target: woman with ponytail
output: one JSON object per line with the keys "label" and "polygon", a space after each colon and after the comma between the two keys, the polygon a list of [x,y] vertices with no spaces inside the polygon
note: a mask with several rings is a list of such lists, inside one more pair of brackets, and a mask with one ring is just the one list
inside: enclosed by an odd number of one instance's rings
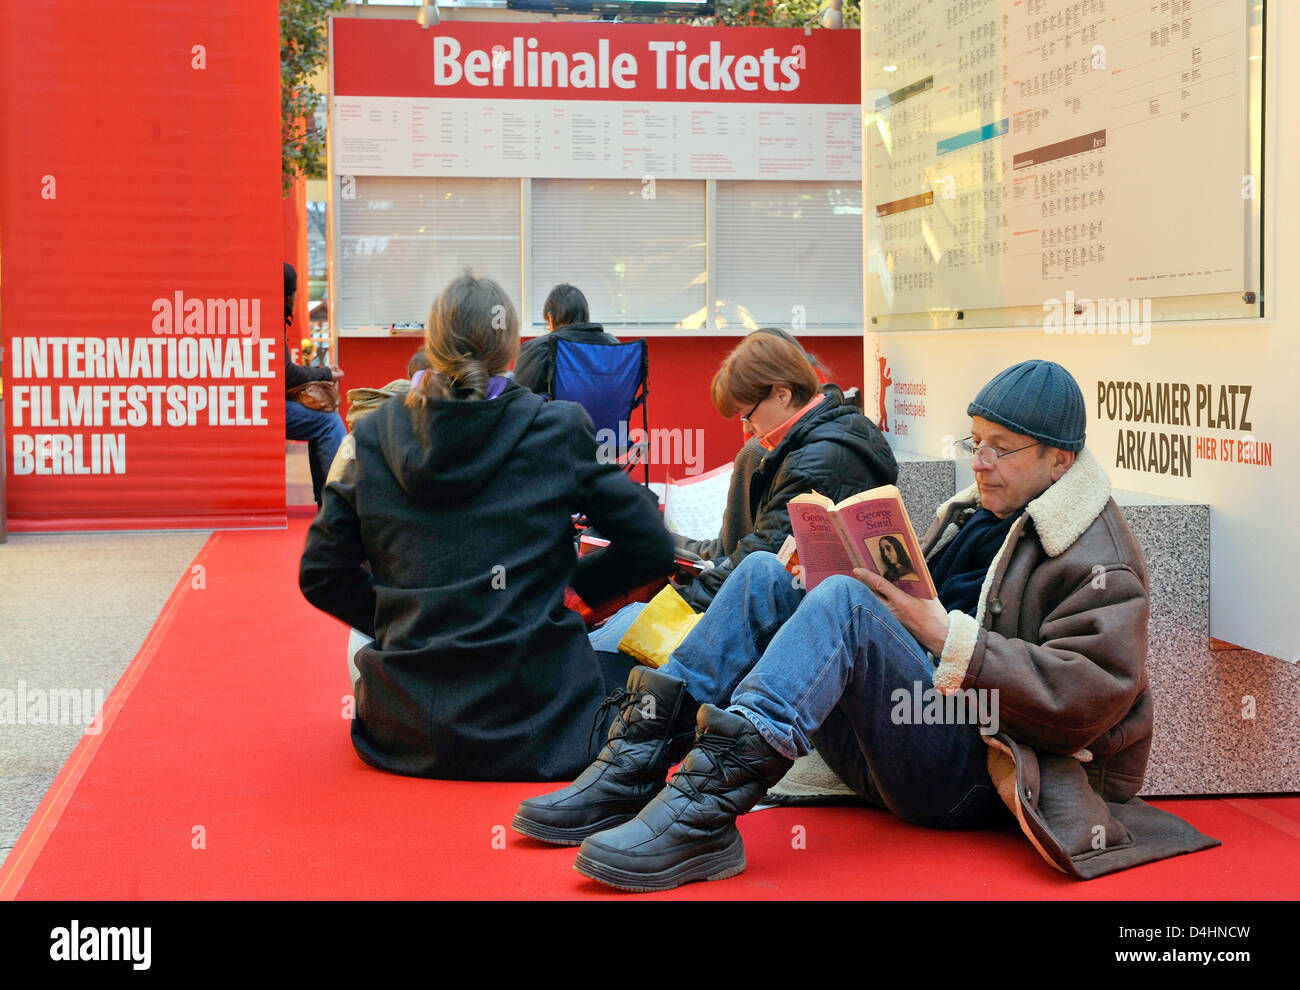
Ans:
{"label": "woman with ponytail", "polygon": [[[432,306],[423,347],[430,367],[403,402],[388,402],[355,425],[355,452],[340,481],[326,485],[323,508],[310,528],[300,570],[300,587],[309,602],[376,640],[356,653],[354,747],[363,761],[394,773],[456,779],[569,780],[590,761],[593,722],[600,738],[614,712],[601,701],[626,682],[632,661],[593,653],[582,619],[564,606],[566,586],[590,603],[602,601],[672,572],[673,547],[658,514],[616,464],[599,463],[590,419],[578,404],[547,401],[504,377],[519,348],[518,318],[510,300],[495,282],[466,275],[451,283]],[[612,545],[576,561],[570,517],[584,513]]]}

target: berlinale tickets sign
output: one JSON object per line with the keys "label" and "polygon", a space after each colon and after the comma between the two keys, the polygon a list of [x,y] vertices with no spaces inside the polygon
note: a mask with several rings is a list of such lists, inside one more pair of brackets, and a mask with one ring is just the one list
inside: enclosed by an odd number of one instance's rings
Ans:
{"label": "berlinale tickets sign", "polygon": [[858,32],[593,23],[448,22],[428,31],[406,21],[337,18],[333,23],[331,163],[346,199],[352,176],[451,176],[592,179],[861,181],[861,127],[857,86],[860,50]]}

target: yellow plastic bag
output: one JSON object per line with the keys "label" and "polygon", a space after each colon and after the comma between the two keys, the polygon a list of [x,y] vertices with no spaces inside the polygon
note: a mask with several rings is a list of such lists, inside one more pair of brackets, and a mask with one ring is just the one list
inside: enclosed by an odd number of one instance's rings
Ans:
{"label": "yellow plastic bag", "polygon": [[663,665],[702,616],[694,612],[670,584],[655,595],[630,626],[618,645],[618,649],[643,663],[656,668]]}

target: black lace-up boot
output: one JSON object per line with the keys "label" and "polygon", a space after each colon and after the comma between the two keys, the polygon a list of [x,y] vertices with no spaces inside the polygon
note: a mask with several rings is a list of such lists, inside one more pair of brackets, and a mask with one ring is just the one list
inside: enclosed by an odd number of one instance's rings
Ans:
{"label": "black lace-up boot", "polygon": [[792,765],[792,761],[773,749],[745,717],[706,704],[699,711],[696,744],[672,779],[632,821],[584,840],[574,868],[585,876],[622,889],[639,892],[667,890],[693,880],[721,880],[741,873],[746,864],[742,838],[734,822],[739,815],[748,812]]}
{"label": "black lace-up boot", "polygon": [[691,748],[697,706],[686,689],[686,683],[649,667],[639,666],[630,671],[626,688],[607,699],[597,717],[597,725],[606,705],[618,705],[618,713],[609,731],[607,741],[593,763],[569,786],[555,792],[522,801],[513,821],[513,828],[524,835],[561,845],[577,845],[588,836],[631,820],[663,785],[668,769]]}

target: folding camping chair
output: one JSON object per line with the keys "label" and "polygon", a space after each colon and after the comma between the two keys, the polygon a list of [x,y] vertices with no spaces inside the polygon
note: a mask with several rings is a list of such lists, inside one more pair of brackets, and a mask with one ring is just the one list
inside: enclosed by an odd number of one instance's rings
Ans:
{"label": "folding camping chair", "polygon": [[644,468],[644,484],[649,487],[648,443],[629,444],[628,439],[630,418],[637,407],[641,407],[644,437],[649,437],[646,401],[648,393],[648,348],[645,340],[614,344],[599,342],[577,342],[560,338],[552,334],[548,341],[547,398],[577,402],[584,407],[593,420],[598,442],[612,436],[615,455],[630,475],[639,459]]}

